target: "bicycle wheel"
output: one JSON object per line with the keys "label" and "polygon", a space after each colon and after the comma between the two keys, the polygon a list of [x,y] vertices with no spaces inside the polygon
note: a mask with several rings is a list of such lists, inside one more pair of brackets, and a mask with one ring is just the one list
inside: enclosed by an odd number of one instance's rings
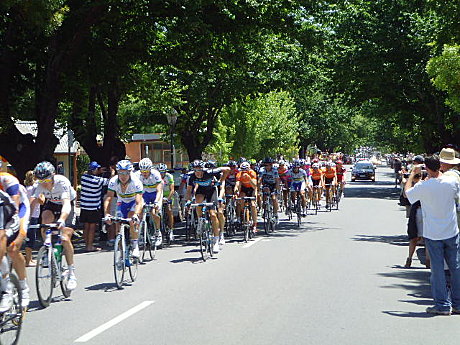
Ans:
{"label": "bicycle wheel", "polygon": [[42,246],[39,251],[37,255],[36,266],[36,272],[35,276],[36,284],[37,295],[39,300],[40,305],[44,308],[48,307],[51,301],[52,297],[53,289],[55,285],[55,281],[56,277],[55,272],[55,267],[56,267],[54,262],[55,258],[52,252],[53,247]]}
{"label": "bicycle wheel", "polygon": [[[115,240],[114,249],[114,272],[115,282],[118,289],[122,289],[123,281],[126,267],[125,264],[125,258],[123,238],[122,234],[118,234]],[[125,230],[122,225],[120,232]]]}
{"label": "bicycle wheel", "polygon": [[12,285],[13,291],[13,304],[9,310],[1,314],[0,321],[0,344],[5,345],[14,345],[18,343],[19,338],[22,326],[23,318],[22,297],[19,282],[16,276],[10,273],[10,281]]}
{"label": "bicycle wheel", "polygon": [[301,198],[299,194],[297,194],[296,208],[297,222],[297,227],[300,227],[301,222],[302,218],[302,209]]}
{"label": "bicycle wheel", "polygon": [[209,256],[209,257],[213,257],[214,256],[213,247],[213,240],[214,236],[213,231],[211,227],[211,223],[209,222],[208,222],[206,227],[206,231],[208,235],[207,248]]}
{"label": "bicycle wheel", "polygon": [[206,261],[208,258],[209,253],[208,249],[209,241],[210,241],[209,237],[209,233],[206,228],[206,224],[200,224],[202,228],[201,227],[200,244],[200,250],[203,261]]}
{"label": "bicycle wheel", "polygon": [[138,265],[139,261],[138,258],[132,256],[132,254],[133,248],[131,244],[128,245],[127,255],[127,259],[129,263],[128,269],[131,280],[133,283],[137,279],[138,271]]}
{"label": "bicycle wheel", "polygon": [[157,246],[156,247],[157,239],[158,237],[162,235],[155,230],[155,226],[151,218],[149,218],[147,222],[147,236],[148,250],[149,256],[151,261],[155,259]]}
{"label": "bicycle wheel", "polygon": [[267,235],[269,234],[270,230],[271,215],[270,213],[268,204],[264,204],[263,209],[263,220],[264,230]]}
{"label": "bicycle wheel", "polygon": [[248,239],[252,239],[254,234],[253,234],[251,226],[249,209],[245,207],[244,212],[244,216],[243,220],[244,228],[244,241],[247,242],[250,240]]}
{"label": "bicycle wheel", "polygon": [[138,239],[140,255],[139,259],[139,263],[145,263],[145,258],[146,260],[147,253],[149,250],[149,242],[147,234],[147,223],[146,219],[143,219],[140,224],[139,229],[139,241]]}
{"label": "bicycle wheel", "polygon": [[58,264],[59,270],[56,271],[61,273],[61,277],[59,277],[60,286],[62,293],[65,298],[69,298],[71,294],[71,290],[67,289],[68,279],[69,278],[68,274],[68,270],[67,266],[63,265],[62,261],[62,257],[61,256],[61,260]]}

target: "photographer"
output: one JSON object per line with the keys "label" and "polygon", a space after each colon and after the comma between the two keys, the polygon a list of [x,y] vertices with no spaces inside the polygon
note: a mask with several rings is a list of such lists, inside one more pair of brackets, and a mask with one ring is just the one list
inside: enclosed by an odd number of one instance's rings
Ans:
{"label": "photographer", "polygon": [[[423,234],[431,261],[431,286],[435,305],[426,309],[427,313],[442,315],[460,314],[460,259],[458,254],[459,250],[459,229],[457,224],[456,203],[460,195],[460,183],[452,177],[443,175],[440,171],[440,164],[439,157],[435,155],[425,158],[425,164],[428,178],[412,186],[415,174],[422,174],[422,166],[415,166],[412,170],[405,186],[406,194],[410,202],[414,203],[419,200],[423,211]],[[448,293],[444,268],[444,258],[447,263],[451,276],[451,294]]]}

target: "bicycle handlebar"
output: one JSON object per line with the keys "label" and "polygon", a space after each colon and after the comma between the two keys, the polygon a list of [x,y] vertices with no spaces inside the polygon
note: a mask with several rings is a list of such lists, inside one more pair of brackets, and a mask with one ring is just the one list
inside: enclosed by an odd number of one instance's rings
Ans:
{"label": "bicycle handlebar", "polygon": [[57,223],[49,223],[47,224],[41,224],[31,225],[28,227],[32,229],[49,228],[56,228],[60,225]]}
{"label": "bicycle handlebar", "polygon": [[213,203],[194,203],[189,206],[194,207],[201,207],[206,206],[210,207],[216,205]]}
{"label": "bicycle handlebar", "polygon": [[107,221],[117,222],[122,223],[129,223],[133,220],[131,218],[115,217],[109,217],[105,218],[106,217],[102,218],[102,221],[106,222]]}

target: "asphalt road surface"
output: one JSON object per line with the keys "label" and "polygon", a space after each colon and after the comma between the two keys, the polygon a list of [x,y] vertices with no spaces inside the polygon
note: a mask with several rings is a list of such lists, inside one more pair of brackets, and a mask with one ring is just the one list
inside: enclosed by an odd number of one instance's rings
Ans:
{"label": "asphalt road surface", "polygon": [[55,301],[47,309],[40,309],[36,299],[33,268],[28,271],[32,294],[31,307],[25,318],[20,343],[32,345],[79,344],[227,344],[458,344],[460,316],[429,316],[424,309],[431,305],[429,271],[414,258],[413,269],[402,269],[407,256],[406,223],[404,210],[396,204],[400,190],[393,187],[390,168],[377,169],[377,182],[349,182],[339,210],[306,216],[300,229],[282,215],[279,230],[269,237],[261,234],[248,244],[242,243],[240,237],[228,241],[216,258],[203,263],[197,246],[180,241],[171,247],[158,251],[156,260],[140,267],[137,281],[121,290],[114,288],[111,251],[76,255],[78,287],[69,300],[62,300],[57,289]]}

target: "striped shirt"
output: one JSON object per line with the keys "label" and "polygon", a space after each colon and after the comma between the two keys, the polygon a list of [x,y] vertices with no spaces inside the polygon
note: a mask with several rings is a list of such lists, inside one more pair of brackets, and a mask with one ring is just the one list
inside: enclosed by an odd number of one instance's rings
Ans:
{"label": "striped shirt", "polygon": [[102,187],[108,183],[108,179],[90,174],[86,173],[81,176],[81,190],[80,205],[81,209],[90,210],[96,210],[101,208],[101,197]]}

